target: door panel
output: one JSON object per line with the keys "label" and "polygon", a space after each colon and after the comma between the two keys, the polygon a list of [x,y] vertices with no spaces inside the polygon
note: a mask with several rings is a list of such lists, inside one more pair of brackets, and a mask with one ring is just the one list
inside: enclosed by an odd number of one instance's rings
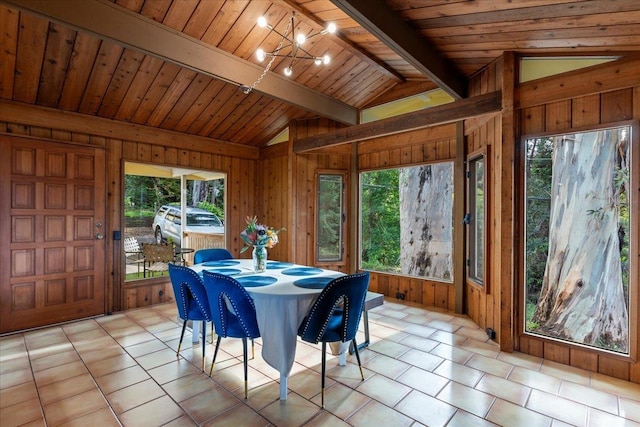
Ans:
{"label": "door panel", "polygon": [[0,158],[0,199],[9,202],[0,204],[0,236],[4,236],[0,251],[0,333],[46,325],[105,313],[105,243],[104,239],[105,191],[104,150],[97,148],[89,148],[3,136],[0,140],[0,148],[5,155]]}

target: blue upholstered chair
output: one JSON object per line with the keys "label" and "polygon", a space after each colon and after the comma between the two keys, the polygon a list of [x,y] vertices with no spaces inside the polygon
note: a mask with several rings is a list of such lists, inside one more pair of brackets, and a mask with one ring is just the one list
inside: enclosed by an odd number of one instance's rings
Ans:
{"label": "blue upholstered chair", "polygon": [[[211,315],[205,289],[202,280],[197,273],[186,267],[170,263],[169,265],[169,273],[172,284],[178,310],[179,317],[184,320],[179,344],[177,354],[179,355],[187,323],[187,321],[202,321],[202,335],[203,339],[202,348],[202,368],[204,372],[205,361],[206,335],[206,322],[211,322]],[[213,341],[213,329],[212,331],[212,343]]]}
{"label": "blue upholstered chair", "polygon": [[222,337],[241,338],[243,343],[244,376],[245,380],[245,399],[247,398],[248,390],[247,339],[260,338],[256,315],[254,301],[238,281],[231,277],[204,270],[203,277],[216,334],[218,335],[212,363],[209,374],[211,376]]}
{"label": "blue upholstered chair", "polygon": [[199,264],[203,262],[210,261],[222,260],[227,259],[233,259],[232,254],[227,250],[223,248],[213,248],[209,249],[202,249],[195,252],[194,257],[194,264]]}
{"label": "blue upholstered chair", "polygon": [[321,376],[322,387],[321,404],[324,409],[324,400],[326,361],[326,342],[351,342],[356,355],[362,379],[364,379],[358,348],[356,341],[356,336],[369,284],[369,272],[363,272],[337,278],[328,283],[321,292],[299,327],[298,334],[304,341],[316,344],[322,341],[322,355]]}

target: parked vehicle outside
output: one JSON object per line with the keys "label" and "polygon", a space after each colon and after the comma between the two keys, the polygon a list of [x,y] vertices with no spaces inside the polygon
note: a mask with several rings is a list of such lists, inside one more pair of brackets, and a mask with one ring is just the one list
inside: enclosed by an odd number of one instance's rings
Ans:
{"label": "parked vehicle outside", "polygon": [[[180,248],[181,244],[182,227],[181,222],[181,209],[177,206],[163,205],[156,214],[152,225],[156,242],[161,243],[170,241]],[[208,234],[224,234],[224,225],[217,215],[203,209],[191,207],[187,207],[186,216],[186,231]]]}

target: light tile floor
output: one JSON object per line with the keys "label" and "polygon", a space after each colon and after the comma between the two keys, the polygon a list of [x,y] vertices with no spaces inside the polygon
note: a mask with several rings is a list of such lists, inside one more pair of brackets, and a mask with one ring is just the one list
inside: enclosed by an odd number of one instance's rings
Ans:
{"label": "light tile floor", "polygon": [[[243,399],[242,341],[223,339],[212,379],[202,371],[201,344],[193,344],[187,335],[179,357],[175,356],[181,329],[172,303],[0,337],[0,423],[1,427],[24,426],[291,426],[497,426],[640,426],[640,386],[519,353],[502,353],[471,320],[463,316],[388,300],[370,313],[371,345],[361,353],[366,380],[362,382],[353,356],[349,356],[347,366],[339,366],[335,357],[329,357],[325,410],[320,409],[320,349],[299,340],[286,403],[279,400],[278,373],[260,358],[260,339],[256,343],[256,358],[249,361],[249,400]],[[207,343],[205,367],[208,373],[214,345]]]}

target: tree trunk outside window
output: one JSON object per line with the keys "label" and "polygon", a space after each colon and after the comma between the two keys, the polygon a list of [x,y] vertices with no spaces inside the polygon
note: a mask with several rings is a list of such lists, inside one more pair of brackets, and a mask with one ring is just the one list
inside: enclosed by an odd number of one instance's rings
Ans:
{"label": "tree trunk outside window", "polygon": [[452,255],[453,225],[452,221],[453,209],[453,163],[447,162],[417,167],[401,169],[399,181],[400,191],[400,216],[401,230],[400,241],[403,255],[400,260],[401,274],[424,276],[430,278],[448,281],[452,280]]}
{"label": "tree trunk outside window", "polygon": [[628,351],[628,315],[622,279],[622,270],[620,258],[619,219],[620,198],[627,184],[621,183],[618,177],[621,169],[628,168],[629,143],[620,140],[618,131],[606,130],[575,135],[576,139],[557,137],[553,146],[553,166],[548,258],[542,284],[542,290],[532,320],[539,325],[535,332],[554,337],[624,352]]}

